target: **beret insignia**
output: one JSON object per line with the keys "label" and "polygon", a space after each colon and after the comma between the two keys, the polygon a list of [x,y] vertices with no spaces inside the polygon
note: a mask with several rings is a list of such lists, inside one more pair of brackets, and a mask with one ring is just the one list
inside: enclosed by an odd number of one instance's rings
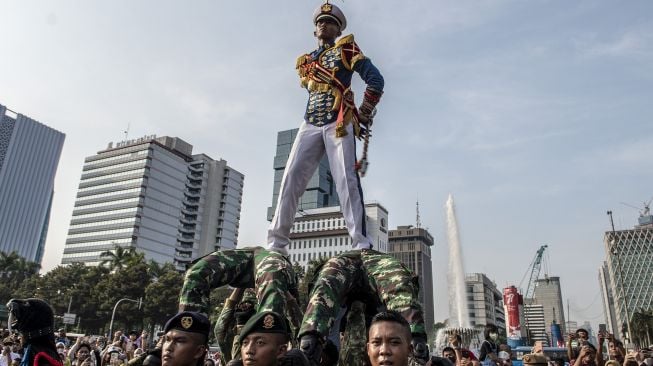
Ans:
{"label": "beret insignia", "polygon": [[263,327],[266,329],[270,329],[274,327],[274,318],[272,315],[268,314],[269,315],[266,315],[263,321]]}
{"label": "beret insignia", "polygon": [[182,326],[184,329],[188,329],[192,326],[193,322],[193,320],[191,316],[185,316],[181,318],[180,322]]}

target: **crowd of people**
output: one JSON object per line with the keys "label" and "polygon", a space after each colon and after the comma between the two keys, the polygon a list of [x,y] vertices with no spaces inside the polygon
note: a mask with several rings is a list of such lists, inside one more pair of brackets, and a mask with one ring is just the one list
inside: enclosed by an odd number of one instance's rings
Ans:
{"label": "crowd of people", "polygon": [[[121,329],[114,333],[113,341],[109,342],[105,336],[84,336],[68,337],[64,329],[60,328],[54,335],[53,341],[58,358],[64,366],[101,366],[126,364],[142,355],[151,347],[149,335],[147,331],[140,332],[130,331],[126,336]],[[0,366],[19,365],[24,353],[20,338],[19,333],[13,333],[3,328],[0,332],[3,342],[3,349]]]}
{"label": "crowd of people", "polygon": [[[632,350],[627,352],[622,342],[614,337],[614,335],[604,331],[598,333],[598,347],[589,342],[589,332],[581,328],[574,333],[569,334],[567,346],[567,354],[571,365],[576,366],[653,366],[653,353],[651,348],[643,348],[637,351]],[[603,352],[603,346],[607,341],[607,356]],[[577,347],[572,347],[572,342],[576,339]]]}
{"label": "crowd of people", "polygon": [[[226,350],[225,334],[232,336],[230,353],[217,351],[209,345],[212,322],[202,312],[182,311],[168,320],[156,339],[152,339],[147,331],[116,331],[110,340],[103,336],[80,336],[70,339],[64,330],[52,331],[54,320],[51,309],[48,316],[35,320],[13,306],[8,306],[11,313],[10,322],[15,331],[0,330],[3,342],[0,366],[34,366],[38,365],[75,366],[224,366],[255,365],[264,366],[287,365],[315,366],[293,339],[294,331],[286,315],[270,311],[254,312],[252,308],[255,298],[251,295],[241,296],[248,291],[236,290],[225,304],[223,314],[231,314],[231,318],[240,317],[241,323],[221,319],[216,322],[215,331],[222,346],[219,350]],[[379,366],[383,365],[402,366],[430,365],[435,366],[512,366],[515,357],[509,345],[499,343],[499,330],[492,324],[485,326],[484,338],[476,353],[466,348],[459,333],[451,333],[440,355],[431,354],[427,362],[415,358],[410,325],[401,313],[389,310],[375,314],[367,326],[362,327],[364,334],[356,333],[354,339],[364,350],[349,360],[332,344],[326,347],[318,364],[322,366],[351,365]],[[650,348],[627,352],[622,343],[606,331],[598,334],[598,347],[590,343],[588,332],[582,328],[568,336],[567,359],[548,357],[541,342],[536,342],[531,354],[524,355],[521,360],[524,365],[549,366],[653,366],[653,359]],[[41,353],[46,353],[49,344],[57,357],[48,362],[25,362],[30,358],[36,360]],[[46,304],[41,299],[13,300],[21,303],[38,302]],[[348,345],[346,338],[347,334],[340,334],[341,347]],[[20,320],[21,316],[28,317],[29,322]]]}

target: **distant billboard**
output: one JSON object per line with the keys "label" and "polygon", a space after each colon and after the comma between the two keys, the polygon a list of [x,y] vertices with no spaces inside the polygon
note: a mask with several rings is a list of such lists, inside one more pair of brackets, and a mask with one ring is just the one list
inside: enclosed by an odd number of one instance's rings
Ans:
{"label": "distant billboard", "polygon": [[515,286],[512,286],[504,288],[503,293],[504,310],[506,322],[506,331],[508,339],[521,339],[522,337],[520,315],[520,306],[523,306],[523,302],[522,297]]}

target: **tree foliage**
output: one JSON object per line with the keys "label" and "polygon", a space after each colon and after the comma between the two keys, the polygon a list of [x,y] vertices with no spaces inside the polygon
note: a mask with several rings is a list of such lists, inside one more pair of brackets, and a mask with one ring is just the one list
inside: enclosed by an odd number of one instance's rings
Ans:
{"label": "tree foliage", "polygon": [[123,269],[124,267],[138,263],[140,259],[144,259],[144,255],[141,253],[137,253],[134,247],[122,247],[118,245],[115,245],[113,250],[109,250],[101,253],[99,257],[104,258],[101,262],[99,266],[104,266],[110,269],[111,271]]}
{"label": "tree foliage", "polygon": [[635,342],[641,346],[648,346],[653,339],[653,309],[646,310],[640,309],[633,313],[631,320],[631,329],[633,333],[631,336]]}
{"label": "tree foliage", "polygon": [[178,300],[183,282],[183,277],[179,272],[175,271],[172,265],[168,266],[161,266],[162,270],[145,289],[145,297],[143,307],[145,317],[148,322],[153,325],[164,325],[166,321],[178,312]]}
{"label": "tree foliage", "polygon": [[62,327],[62,315],[69,311],[77,315],[78,323],[67,328],[83,333],[94,334],[104,334],[108,332],[113,308],[120,299],[142,300],[142,307],[138,309],[138,303],[130,301],[122,301],[116,308],[114,329],[135,330],[163,325],[173,315],[177,312],[179,295],[183,281],[183,277],[170,262],[162,265],[152,261],[146,262],[143,254],[130,249],[117,249],[106,252],[104,265],[91,267],[80,263],[59,266],[42,275],[38,275],[38,265],[28,263],[15,253],[0,253],[0,303],[7,303],[10,298],[23,298],[36,297],[44,299],[54,308],[56,327]]}
{"label": "tree foliage", "polygon": [[5,304],[13,297],[22,283],[32,277],[37,276],[40,268],[39,264],[34,262],[28,261],[24,258],[20,256],[15,251],[10,253],[0,252],[0,303]]}

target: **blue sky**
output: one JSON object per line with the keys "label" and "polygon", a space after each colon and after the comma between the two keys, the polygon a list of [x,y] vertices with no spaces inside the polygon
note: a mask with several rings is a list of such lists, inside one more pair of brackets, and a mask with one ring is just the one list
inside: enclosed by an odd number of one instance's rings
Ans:
{"label": "blue sky", "polygon": [[[570,300],[572,320],[602,322],[597,270],[604,256],[602,233],[610,227],[605,211],[613,209],[618,229],[635,225],[638,211],[619,202],[639,206],[653,197],[651,164],[653,127],[653,4],[649,1],[356,1],[337,2],[349,19],[347,33],[354,33],[361,48],[385,75],[386,89],[374,127],[370,171],[363,181],[366,199],[381,201],[390,210],[390,227],[415,223],[415,200],[419,197],[423,224],[435,235],[434,262],[436,321],[447,317],[444,203],[449,192],[455,195],[467,272],[486,272],[501,287],[519,282],[539,245],[549,244],[549,274],[561,276],[564,297]],[[258,245],[265,241],[266,207],[270,205],[276,132],[300,125],[306,94],[300,87],[294,68],[296,56],[315,47],[311,14],[320,1],[152,1],[1,1],[0,102],[67,134],[55,185],[56,192],[44,263],[46,270],[60,262],[84,157],[104,148],[108,142],[121,140],[128,123],[131,137],[153,134],[179,136],[214,158],[223,158],[246,176],[240,238],[241,244]],[[363,84],[355,83],[360,97]]]}

